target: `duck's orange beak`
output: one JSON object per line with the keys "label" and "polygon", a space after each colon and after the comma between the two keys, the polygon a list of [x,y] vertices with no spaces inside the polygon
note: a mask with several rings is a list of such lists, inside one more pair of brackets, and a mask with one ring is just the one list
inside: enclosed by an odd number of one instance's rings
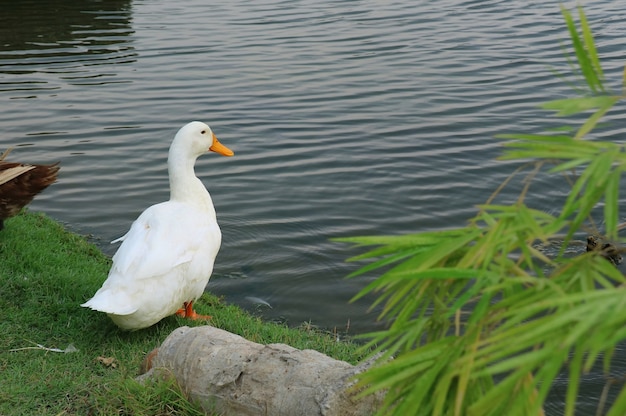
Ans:
{"label": "duck's orange beak", "polygon": [[209,150],[215,152],[224,156],[233,156],[234,152],[227,147],[220,143],[215,135],[213,133],[213,143]]}

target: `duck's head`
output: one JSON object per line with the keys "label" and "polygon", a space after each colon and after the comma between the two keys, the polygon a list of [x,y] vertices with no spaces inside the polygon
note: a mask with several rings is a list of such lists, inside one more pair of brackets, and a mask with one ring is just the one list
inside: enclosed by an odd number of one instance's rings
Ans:
{"label": "duck's head", "polygon": [[205,153],[209,151],[215,152],[224,156],[233,156],[234,152],[227,147],[220,143],[215,135],[207,124],[197,121],[193,121],[182,127],[175,136],[175,141],[182,142],[186,146],[197,156]]}

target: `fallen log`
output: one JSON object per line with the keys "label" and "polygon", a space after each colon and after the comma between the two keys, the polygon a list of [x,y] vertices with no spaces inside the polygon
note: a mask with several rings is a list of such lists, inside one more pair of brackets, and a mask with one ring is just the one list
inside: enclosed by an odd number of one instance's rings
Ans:
{"label": "fallen log", "polygon": [[263,345],[249,341],[237,335],[210,326],[178,328],[169,335],[160,347],[149,354],[144,363],[145,374],[138,377],[143,380],[154,377],[173,376],[191,400],[201,405],[208,414],[251,416],[265,415],[280,416],[356,416],[373,414],[383,397],[378,394],[357,399],[353,386],[353,376],[365,370],[369,363],[356,366],[331,358],[314,350],[300,350],[284,344]]}

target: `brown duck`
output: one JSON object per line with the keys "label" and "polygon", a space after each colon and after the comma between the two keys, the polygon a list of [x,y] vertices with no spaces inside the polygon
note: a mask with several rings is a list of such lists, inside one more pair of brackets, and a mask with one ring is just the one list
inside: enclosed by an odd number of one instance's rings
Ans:
{"label": "brown duck", "polygon": [[0,157],[0,231],[4,226],[3,221],[7,218],[11,217],[19,213],[21,209],[32,201],[35,196],[57,180],[57,174],[60,168],[58,163],[47,165],[34,165],[3,161],[10,150],[6,150]]}
{"label": "brown duck", "polygon": [[613,244],[609,242],[604,241],[599,237],[590,234],[587,238],[586,252],[595,251],[599,252],[601,256],[605,258],[615,265],[617,265],[621,263],[623,259],[620,253],[620,249]]}

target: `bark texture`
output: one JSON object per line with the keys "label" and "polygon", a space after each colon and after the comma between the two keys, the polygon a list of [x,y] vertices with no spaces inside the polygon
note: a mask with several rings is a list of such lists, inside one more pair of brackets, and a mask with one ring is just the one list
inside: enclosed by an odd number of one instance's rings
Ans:
{"label": "bark texture", "polygon": [[354,391],[350,389],[352,376],[364,370],[367,364],[356,366],[329,357],[313,350],[299,350],[284,344],[261,345],[247,340],[237,335],[210,326],[194,327],[181,327],[172,332],[159,348],[149,354],[144,365],[144,373],[139,379],[162,376],[164,374],[173,375],[191,400],[201,404],[208,414],[238,415],[305,416],[311,415],[336,416],[372,415],[383,397],[369,396],[356,400]]}

